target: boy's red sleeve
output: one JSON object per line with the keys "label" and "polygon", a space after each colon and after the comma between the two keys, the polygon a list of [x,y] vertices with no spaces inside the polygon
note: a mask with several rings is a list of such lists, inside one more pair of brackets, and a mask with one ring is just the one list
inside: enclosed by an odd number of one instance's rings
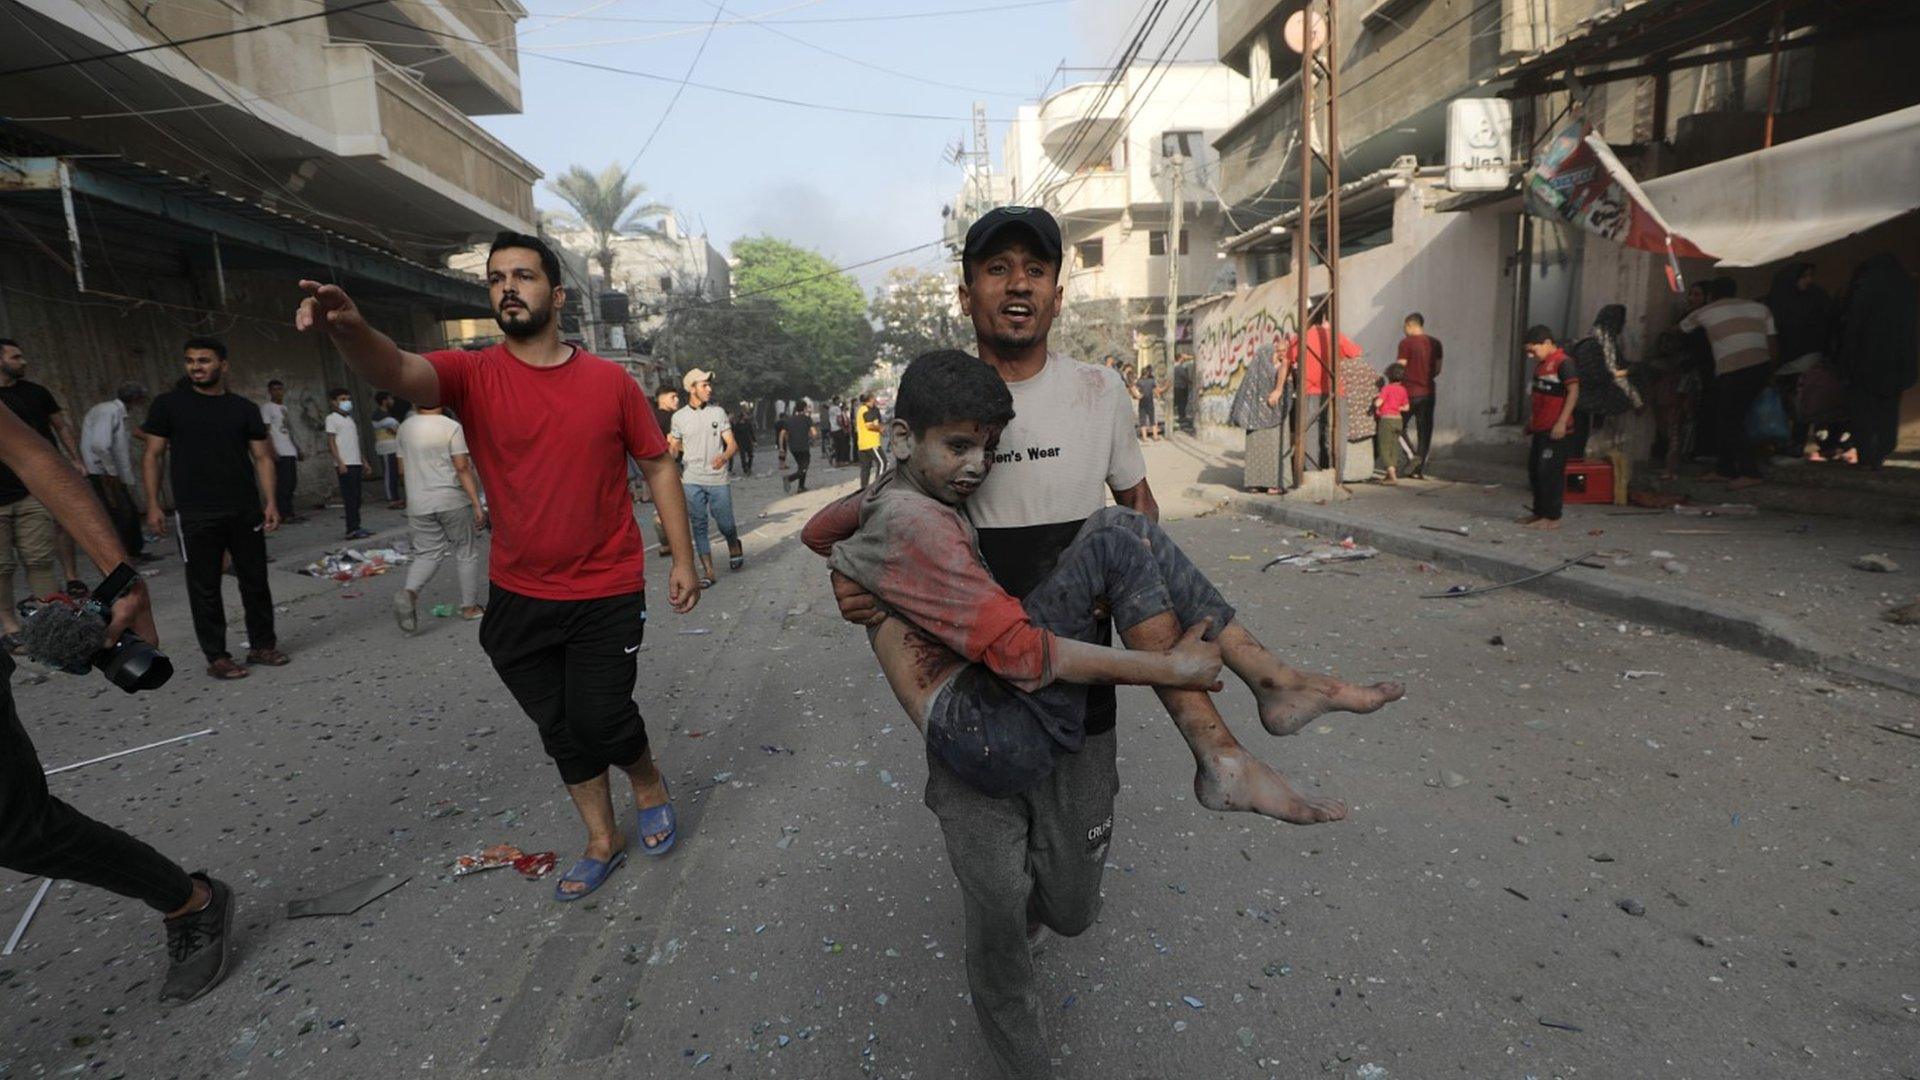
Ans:
{"label": "boy's red sleeve", "polygon": [[825,557],[830,556],[834,545],[852,536],[860,526],[860,501],[864,492],[854,492],[830,503],[815,514],[801,531],[801,542],[816,554]]}
{"label": "boy's red sleeve", "polygon": [[900,528],[897,521],[889,537],[888,554],[876,594],[889,607],[969,661],[981,663],[1003,679],[1024,690],[1033,691],[1053,681],[1053,633],[1033,625],[1021,603],[999,586],[976,552],[963,525],[949,515],[922,515],[912,528]]}

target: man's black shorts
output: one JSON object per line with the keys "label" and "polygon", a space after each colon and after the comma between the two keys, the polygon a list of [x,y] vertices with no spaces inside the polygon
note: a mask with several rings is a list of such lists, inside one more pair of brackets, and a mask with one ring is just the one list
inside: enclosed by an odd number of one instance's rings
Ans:
{"label": "man's black shorts", "polygon": [[649,741],[633,695],[637,676],[637,653],[642,643],[646,619],[645,592],[587,600],[548,600],[529,597],[504,589],[492,583],[479,641],[511,694],[538,727],[542,744],[567,784],[583,783],[601,776],[609,767],[633,765],[645,755]]}

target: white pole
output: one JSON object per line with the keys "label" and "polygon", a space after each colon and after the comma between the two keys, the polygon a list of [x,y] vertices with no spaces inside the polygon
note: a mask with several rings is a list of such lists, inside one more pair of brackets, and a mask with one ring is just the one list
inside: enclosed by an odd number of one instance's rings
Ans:
{"label": "white pole", "polygon": [[0,955],[12,955],[52,884],[52,879],[43,879],[41,885],[33,897],[8,940],[4,948],[0,950]]}
{"label": "white pole", "polygon": [[210,728],[199,731],[174,737],[54,768],[45,770],[45,775],[51,775],[80,768],[89,765],[202,736],[213,734],[215,730]]}

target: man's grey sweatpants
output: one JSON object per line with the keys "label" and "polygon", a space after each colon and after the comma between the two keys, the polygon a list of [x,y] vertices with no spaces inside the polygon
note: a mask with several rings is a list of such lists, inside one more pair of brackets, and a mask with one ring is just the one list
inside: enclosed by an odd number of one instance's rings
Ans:
{"label": "man's grey sweatpants", "polygon": [[421,514],[410,514],[408,520],[413,550],[413,560],[408,570],[405,587],[417,596],[435,574],[441,561],[450,556],[455,559],[459,577],[462,606],[471,607],[479,604],[480,567],[477,537],[471,507]]}
{"label": "man's grey sweatpants", "polygon": [[962,889],[966,924],[966,967],[975,1010],[992,1054],[1009,1080],[1045,1080],[1053,1075],[1026,934],[1030,897],[1035,918],[1060,935],[1075,936],[1092,926],[1101,906],[1100,884],[1113,829],[1113,804],[1119,785],[1114,731],[1088,736],[1078,753],[1060,752],[1053,772],[1030,789],[1004,799],[985,796],[961,780],[930,754],[925,804],[939,817],[951,864]]}

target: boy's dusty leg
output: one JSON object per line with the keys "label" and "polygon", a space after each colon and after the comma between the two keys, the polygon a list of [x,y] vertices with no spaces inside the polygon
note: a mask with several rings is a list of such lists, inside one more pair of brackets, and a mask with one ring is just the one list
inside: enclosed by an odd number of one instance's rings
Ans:
{"label": "boy's dusty leg", "polygon": [[1368,714],[1404,696],[1404,686],[1397,682],[1381,682],[1366,686],[1343,682],[1333,677],[1291,668],[1268,651],[1237,619],[1217,636],[1224,663],[1255,693],[1261,720],[1269,733],[1278,736],[1294,734],[1316,718],[1332,710]]}
{"label": "boy's dusty leg", "polygon": [[939,690],[965,661],[940,642],[902,619],[892,618],[869,630],[870,643],[886,677],[897,698],[917,728],[925,735],[928,707]]}
{"label": "boy's dusty leg", "polygon": [[[1296,824],[1311,824],[1344,819],[1348,813],[1345,804],[1337,799],[1305,796],[1294,790],[1280,773],[1251,755],[1231,734],[1206,692],[1168,688],[1154,688],[1196,760],[1195,793],[1202,805],[1218,811],[1250,811]],[[1182,630],[1172,612],[1150,617],[1121,632],[1121,638],[1130,650],[1168,650],[1178,641]]]}

